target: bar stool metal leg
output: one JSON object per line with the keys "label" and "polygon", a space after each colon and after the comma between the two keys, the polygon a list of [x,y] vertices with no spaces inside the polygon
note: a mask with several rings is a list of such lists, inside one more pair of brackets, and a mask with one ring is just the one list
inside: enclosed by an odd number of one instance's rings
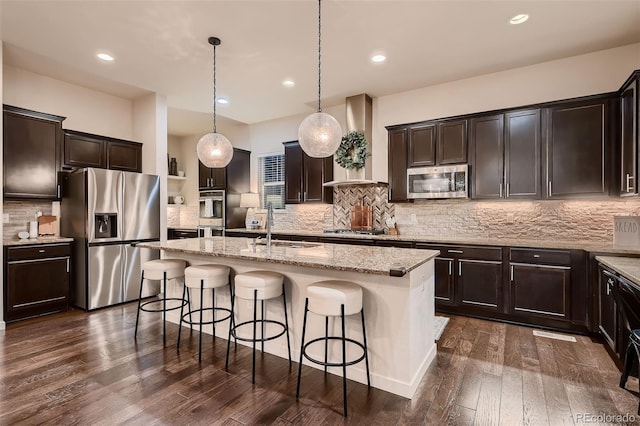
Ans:
{"label": "bar stool metal leg", "polygon": [[162,315],[163,321],[163,345],[166,345],[166,304],[167,292],[166,294],[167,279],[166,270],[163,274],[163,311]]}
{"label": "bar stool metal leg", "polygon": [[284,308],[285,322],[286,329],[287,345],[288,349],[289,365],[291,368],[292,364],[291,350],[290,341],[289,331],[288,320],[287,307],[286,300],[286,296],[284,283],[284,281],[282,285],[283,301]]}
{"label": "bar stool metal leg", "polygon": [[324,363],[325,361],[324,370],[326,376],[327,371],[328,355],[328,339],[329,317],[325,315],[325,354]]}
{"label": "bar stool metal leg", "polygon": [[253,332],[253,343],[252,341],[253,346],[252,367],[252,384],[255,384],[255,380],[256,350],[256,334],[257,312],[257,290],[254,290],[254,305],[253,303],[254,310],[253,315],[254,313]]}
{"label": "bar stool metal leg", "polygon": [[[234,316],[234,301],[235,295],[234,297],[233,291],[230,296],[231,300],[231,314],[228,335],[227,346],[225,366],[225,369],[228,370],[229,359],[230,349],[230,344],[232,335],[232,331],[234,327],[235,323]],[[231,285],[230,283],[230,287],[231,289]],[[237,340],[236,343],[237,345]]]}
{"label": "bar stool metal leg", "polygon": [[364,307],[361,311],[362,326],[363,336],[364,351],[365,361],[367,376],[367,383],[369,388],[371,387],[370,382],[370,376],[368,358],[368,353],[366,335],[365,324],[364,311]]}
{"label": "bar stool metal leg", "polygon": [[144,280],[144,270],[141,275],[141,279],[140,286],[138,302],[138,308],[137,312],[135,330],[134,335],[134,339],[138,338],[137,337],[137,333],[139,321],[140,312],[142,295],[142,288]]}
{"label": "bar stool metal leg", "polygon": [[264,352],[264,331],[265,326],[264,319],[264,313],[265,301],[261,300],[261,347],[261,351]]}
{"label": "bar stool metal leg", "polygon": [[[180,316],[178,334],[177,345],[177,349],[179,350],[181,338],[181,332],[183,320],[183,313],[184,303],[182,303],[182,305],[180,309]],[[186,284],[183,288],[183,293],[182,298],[184,301],[186,296],[188,299],[189,293],[186,286]],[[190,303],[189,305],[189,312],[190,310]],[[191,319],[191,314],[190,316],[190,321]]]}
{"label": "bar stool metal leg", "polygon": [[621,377],[620,384],[620,388],[625,388],[625,386],[631,371],[633,363],[633,355],[634,355],[633,351],[632,342],[629,342],[626,351],[625,360],[623,368],[623,373]]}
{"label": "bar stool metal leg", "polygon": [[343,397],[344,417],[347,417],[347,385],[346,368],[347,364],[346,359],[346,337],[345,326],[344,303],[341,306],[341,314],[342,336],[342,350],[343,358],[342,362],[343,372]]}
{"label": "bar stool metal leg", "polygon": [[214,341],[216,336],[215,323],[215,288],[212,288],[212,309],[213,307],[212,314],[212,318],[213,324],[212,323],[213,330],[212,328],[213,334],[212,336]]}
{"label": "bar stool metal leg", "polygon": [[299,398],[301,382],[301,374],[303,359],[305,341],[306,325],[307,321],[308,305],[309,299],[305,297],[305,305],[304,312],[303,325],[301,341],[301,348],[299,361],[298,374],[296,394],[296,400],[300,399]]}

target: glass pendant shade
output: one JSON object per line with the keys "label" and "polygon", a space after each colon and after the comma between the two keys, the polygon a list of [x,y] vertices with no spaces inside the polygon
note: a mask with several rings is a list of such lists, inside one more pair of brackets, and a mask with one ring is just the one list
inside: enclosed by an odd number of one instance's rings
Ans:
{"label": "glass pendant shade", "polygon": [[306,117],[299,126],[298,133],[299,144],[305,153],[311,157],[319,158],[326,157],[333,155],[341,143],[342,135],[342,131],[339,123],[333,116],[321,112],[317,112]]}
{"label": "glass pendant shade", "polygon": [[206,166],[212,168],[222,168],[227,166],[233,157],[233,147],[229,140],[223,135],[215,132],[213,133],[208,133],[201,137],[197,144],[197,155],[200,161]]}

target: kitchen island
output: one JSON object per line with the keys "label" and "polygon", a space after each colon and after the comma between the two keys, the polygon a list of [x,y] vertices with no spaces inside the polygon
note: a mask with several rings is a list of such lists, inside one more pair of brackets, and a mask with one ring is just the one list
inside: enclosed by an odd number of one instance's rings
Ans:
{"label": "kitchen island", "polygon": [[[421,379],[436,355],[434,335],[434,259],[439,251],[385,247],[372,247],[277,241],[269,248],[249,238],[211,237],[136,244],[140,247],[162,249],[163,257],[185,259],[191,264],[215,263],[230,266],[232,275],[253,270],[269,270],[284,274],[289,309],[291,313],[289,319],[293,361],[298,361],[304,306],[305,288],[317,281],[338,279],[355,282],[363,287],[367,335],[372,386],[409,398],[413,396]],[[287,357],[286,338],[265,342],[265,351],[283,357]],[[311,314],[307,326],[307,336],[324,336],[324,320]],[[362,332],[359,316],[347,317],[347,336],[360,341]],[[265,318],[283,321],[282,304],[274,300],[267,303]],[[347,368],[348,378],[366,384],[364,363]],[[236,310],[236,318],[240,321],[250,318],[252,302],[239,300]],[[229,293],[224,291],[216,291],[216,306],[229,306]],[[167,287],[167,297],[181,297],[181,284],[174,283]],[[216,336],[227,338],[228,322],[222,322],[216,326]],[[333,360],[341,354],[339,348],[330,346],[329,355]],[[311,352],[319,358],[323,352],[323,345],[316,345]],[[348,348],[348,358],[353,359],[360,353],[357,348]],[[330,324],[334,333],[338,333],[340,321],[331,319]],[[167,319],[178,324],[178,313],[168,312]],[[204,295],[205,307],[210,305],[210,296]],[[330,373],[341,374],[341,368],[330,369]],[[195,294],[191,301],[197,306],[200,302]],[[212,333],[211,326],[205,332]]]}

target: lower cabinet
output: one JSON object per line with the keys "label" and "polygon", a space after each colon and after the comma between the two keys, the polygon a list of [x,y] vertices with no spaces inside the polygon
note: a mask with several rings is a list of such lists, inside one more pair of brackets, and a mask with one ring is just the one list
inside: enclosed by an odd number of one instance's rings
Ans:
{"label": "lower cabinet", "polygon": [[570,314],[570,290],[571,278],[570,267],[529,264],[510,263],[511,277],[511,313],[519,315],[531,315],[567,319]]}
{"label": "lower cabinet", "polygon": [[61,243],[5,248],[4,293],[4,321],[9,322],[56,312],[67,311],[69,302],[70,262],[71,247],[69,243]]}
{"label": "lower cabinet", "polygon": [[[460,305],[465,306],[469,306],[480,309],[500,312],[502,303],[501,297],[502,291],[502,260],[495,261],[468,259],[462,258],[458,260],[458,284],[460,295]],[[491,251],[495,250],[500,254],[500,249],[486,249]]]}
{"label": "lower cabinet", "polygon": [[606,342],[614,354],[620,355],[620,350],[618,346],[618,320],[617,307],[612,292],[612,287],[617,284],[617,279],[614,273],[603,266],[599,264],[598,271],[599,273],[598,288],[599,301],[598,306],[598,329]]}
{"label": "lower cabinet", "polygon": [[167,228],[167,239],[171,240],[176,239],[198,238],[199,234],[198,229],[187,229]]}

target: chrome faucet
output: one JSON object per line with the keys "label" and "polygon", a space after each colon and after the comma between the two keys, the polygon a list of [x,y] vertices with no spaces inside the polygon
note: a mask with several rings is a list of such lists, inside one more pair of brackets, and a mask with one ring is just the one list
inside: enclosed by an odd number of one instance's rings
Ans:
{"label": "chrome faucet", "polygon": [[266,239],[267,250],[271,250],[271,230],[273,222],[273,210],[272,203],[268,201],[267,206],[266,228],[267,232]]}

